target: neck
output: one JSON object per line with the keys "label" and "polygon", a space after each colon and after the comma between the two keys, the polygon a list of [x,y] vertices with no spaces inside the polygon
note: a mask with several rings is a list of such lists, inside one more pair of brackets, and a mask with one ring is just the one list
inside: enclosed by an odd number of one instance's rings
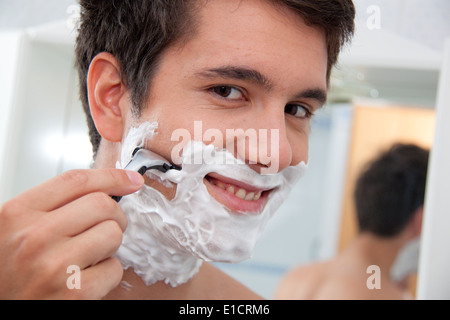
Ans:
{"label": "neck", "polygon": [[94,170],[95,169],[112,168],[116,168],[116,163],[120,158],[121,143],[105,141],[106,140],[101,140],[93,165]]}
{"label": "neck", "polygon": [[389,272],[394,263],[399,252],[409,239],[405,233],[392,237],[381,237],[371,233],[363,232],[365,233],[360,233],[349,247],[347,251],[350,252],[355,253],[369,265],[377,265],[381,269]]}

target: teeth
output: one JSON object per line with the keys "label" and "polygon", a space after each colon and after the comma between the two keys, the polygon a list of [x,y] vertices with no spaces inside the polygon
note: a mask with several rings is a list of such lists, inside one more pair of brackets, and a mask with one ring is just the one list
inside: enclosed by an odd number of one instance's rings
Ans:
{"label": "teeth", "polygon": [[249,192],[245,197],[244,199],[248,201],[253,200],[254,198],[254,192]]}
{"label": "teeth", "polygon": [[233,186],[229,186],[226,190],[228,192],[234,194],[235,193],[234,188]]}
{"label": "teeth", "polygon": [[224,185],[220,182],[217,182],[216,186],[217,186],[224,190],[226,189]]}
{"label": "teeth", "polygon": [[215,185],[224,190],[235,195],[237,197],[244,200],[249,201],[256,201],[260,199],[262,192],[263,191],[255,192],[248,192],[244,189],[242,188],[238,188],[236,192],[236,188],[230,185],[228,187],[226,186],[222,183],[218,181],[215,181]]}
{"label": "teeth", "polygon": [[246,195],[246,191],[243,189],[239,189],[235,194],[238,198],[243,199],[245,199]]}

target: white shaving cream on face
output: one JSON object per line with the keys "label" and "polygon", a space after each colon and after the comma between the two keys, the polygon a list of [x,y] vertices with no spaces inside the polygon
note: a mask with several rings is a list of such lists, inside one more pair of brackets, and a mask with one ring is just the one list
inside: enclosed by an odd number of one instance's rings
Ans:
{"label": "white shaving cream on face", "polygon": [[[250,258],[254,247],[269,219],[287,197],[293,186],[304,173],[307,167],[305,163],[287,168],[280,173],[272,175],[260,175],[225,150],[215,150],[213,145],[206,145],[198,141],[192,141],[183,149],[181,171],[173,170],[166,173],[161,173],[154,170],[147,172],[150,178],[159,180],[166,185],[176,185],[176,193],[173,199],[169,200],[158,191],[145,185],[139,192],[123,197],[120,204],[128,219],[128,225],[123,237],[123,242],[116,255],[125,269],[132,267],[148,286],[162,280],[174,287],[186,282],[196,274],[202,261],[227,262],[239,262]],[[268,200],[262,212],[258,213],[234,213],[213,198],[208,192],[203,180],[206,174],[214,173],[263,189],[273,189],[268,196]],[[151,146],[150,141],[157,128],[157,123],[143,123],[140,127],[131,129],[127,137],[123,142],[121,164],[122,169],[130,160],[132,152],[136,147]],[[207,163],[196,164],[192,159],[200,159],[205,152],[209,155]]]}

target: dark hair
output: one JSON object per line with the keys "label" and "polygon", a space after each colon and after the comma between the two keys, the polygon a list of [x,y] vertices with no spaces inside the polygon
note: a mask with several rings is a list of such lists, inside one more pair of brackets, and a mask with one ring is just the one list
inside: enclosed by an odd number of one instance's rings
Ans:
{"label": "dark hair", "polygon": [[354,30],[355,7],[352,0],[272,0],[291,9],[304,19],[307,24],[317,27],[323,30],[326,36],[328,56],[327,71],[327,82],[329,82],[333,66],[337,63],[339,53],[346,43],[350,42],[353,36]]}
{"label": "dark hair", "polygon": [[401,232],[411,219],[415,211],[424,204],[429,151],[412,144],[395,144],[386,152],[370,163],[357,180],[354,196],[359,227],[360,232],[368,231],[380,236],[393,236]]}
{"label": "dark hair", "polygon": [[[80,83],[80,96],[87,118],[91,142],[93,146],[94,156],[97,152],[101,137],[97,131],[90,113],[87,89],[87,75],[90,63],[96,55],[102,52],[108,52],[115,56],[120,65],[122,81],[130,91],[134,114],[140,115],[142,106],[148,97],[151,78],[155,72],[160,58],[164,52],[169,46],[194,35],[196,24],[195,13],[206,0],[80,0],[81,10],[80,26],[76,46],[76,54]],[[336,63],[340,48],[353,36],[355,9],[351,0],[269,0],[276,4],[287,6],[300,15],[308,24],[316,26],[324,30],[327,38],[328,58],[328,81],[332,66]]]}

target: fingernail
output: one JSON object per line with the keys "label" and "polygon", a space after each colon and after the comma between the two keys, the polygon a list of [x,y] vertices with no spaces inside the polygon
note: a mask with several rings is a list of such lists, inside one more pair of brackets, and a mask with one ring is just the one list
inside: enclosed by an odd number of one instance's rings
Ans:
{"label": "fingernail", "polygon": [[128,170],[126,172],[129,178],[130,182],[134,185],[139,186],[144,184],[144,180],[141,174],[137,172]]}

